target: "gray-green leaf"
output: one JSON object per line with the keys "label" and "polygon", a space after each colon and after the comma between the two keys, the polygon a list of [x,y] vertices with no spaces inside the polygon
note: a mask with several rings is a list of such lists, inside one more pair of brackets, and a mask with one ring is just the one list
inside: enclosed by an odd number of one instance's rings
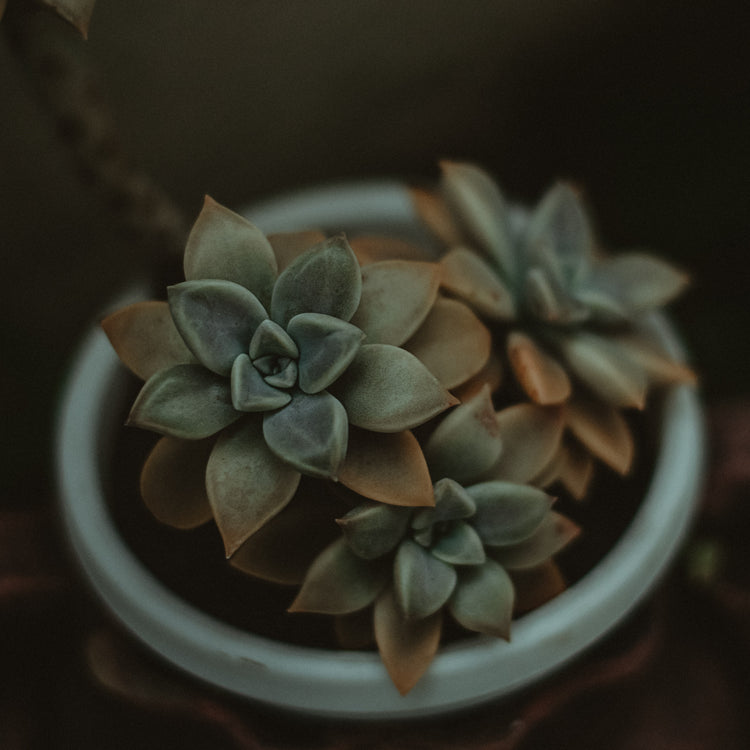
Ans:
{"label": "gray-green leaf", "polygon": [[445,603],[453,591],[456,581],[456,572],[454,568],[438,559],[418,544],[410,540],[405,540],[400,544],[394,560],[394,587],[397,601],[405,617],[417,619],[425,618],[439,610]]}
{"label": "gray-green leaf", "polygon": [[467,568],[461,571],[455,590],[448,604],[449,610],[455,619],[466,628],[473,631],[483,633],[510,640],[510,630],[515,594],[513,584],[506,571],[495,561],[487,560],[484,564]]}
{"label": "gray-green leaf", "polygon": [[352,550],[359,556],[366,559],[373,559],[387,554],[401,541],[408,526],[410,511],[401,507],[379,503],[372,503],[356,507],[337,521]]}

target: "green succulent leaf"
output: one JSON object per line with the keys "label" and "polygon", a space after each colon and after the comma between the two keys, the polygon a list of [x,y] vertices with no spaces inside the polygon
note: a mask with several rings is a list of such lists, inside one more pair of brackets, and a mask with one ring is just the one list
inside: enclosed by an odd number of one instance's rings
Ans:
{"label": "green succulent leaf", "polygon": [[239,284],[252,292],[265,307],[270,303],[272,289],[277,275],[277,263],[271,246],[262,232],[250,222],[206,196],[202,210],[189,235],[184,256],[184,270],[186,280],[222,279]]}
{"label": "green succulent leaf", "polygon": [[516,378],[532,401],[543,406],[562,403],[569,398],[572,390],[571,382],[564,368],[554,357],[539,346],[527,335],[518,331],[513,331],[507,337],[507,352]]}
{"label": "green succulent leaf", "polygon": [[338,400],[326,391],[311,395],[295,390],[289,404],[275,412],[266,413],[263,419],[263,433],[268,446],[279,458],[293,466],[303,474],[323,478],[337,478],[338,469],[346,454],[348,438],[348,423],[345,409]]}
{"label": "green succulent leaf", "polygon": [[452,208],[471,238],[477,242],[496,264],[503,279],[510,280],[516,276],[517,268],[517,261],[512,240],[507,223],[507,211],[503,197],[498,187],[489,175],[478,167],[471,164],[445,161],[441,163],[442,174],[441,189],[448,205]]}
{"label": "green succulent leaf", "polygon": [[276,257],[279,273],[283,270],[305,251],[324,242],[326,238],[322,232],[317,230],[308,230],[296,232],[285,232],[269,234],[267,238]]}
{"label": "green succulent leaf", "polygon": [[533,315],[546,323],[557,325],[583,322],[589,315],[589,310],[582,304],[569,295],[564,287],[540,267],[532,267],[526,272],[524,285],[525,305]]}
{"label": "green succulent leaf", "polygon": [[388,566],[379,560],[366,560],[353,553],[344,537],[340,538],[324,549],[312,563],[299,592],[289,609],[292,612],[313,612],[336,615],[346,614],[360,610],[372,604],[387,584],[388,578]]}
{"label": "green succulent leaf", "polygon": [[406,539],[399,545],[394,561],[394,589],[398,603],[405,618],[420,619],[430,616],[441,608],[449,598],[455,586],[456,580],[456,571],[452,566],[438,559],[416,542]]}
{"label": "green succulent leaf", "polygon": [[271,318],[285,328],[293,316],[303,313],[321,313],[349,322],[360,303],[362,281],[360,267],[350,246],[343,236],[336,236],[308,250],[298,257],[279,275],[273,290],[271,306]]}
{"label": "green succulent leaf", "polygon": [[618,335],[615,340],[615,344],[620,352],[643,368],[650,383],[663,384],[683,383],[693,385],[697,383],[697,377],[694,371],[682,361],[677,360],[641,331],[636,331],[626,334]]}
{"label": "green succulent leaf", "polygon": [[167,436],[160,439],[150,453],[142,469],[140,479],[140,489],[145,505],[158,520],[179,529],[192,529],[212,519],[212,511],[205,488],[205,472],[208,459],[213,446],[213,440],[183,440]]}
{"label": "green succulent leaf", "polygon": [[230,374],[233,362],[238,355],[247,352],[253,335],[258,327],[267,317],[265,310],[255,295],[239,284],[222,280],[202,280],[184,282],[167,288],[170,308],[176,327],[189,348],[203,365],[217,374],[226,376]]}
{"label": "green succulent leaf", "polygon": [[299,356],[299,349],[291,337],[281,326],[269,319],[265,319],[259,324],[250,341],[248,352],[252,360],[265,355],[273,355],[295,359]]}
{"label": "green succulent leaf", "polygon": [[578,194],[569,184],[561,182],[553,186],[544,196],[535,210],[530,220],[525,241],[529,256],[539,258],[540,248],[549,247],[551,253],[557,260],[564,278],[570,283],[586,272],[592,262],[594,247],[594,241],[590,223]]}
{"label": "green succulent leaf", "polygon": [[414,687],[427,670],[437,652],[441,637],[443,617],[441,611],[422,619],[406,619],[400,610],[392,589],[387,589],[376,599],[373,616],[375,636],[381,658],[392,681],[400,693],[404,695]]}
{"label": "green succulent leaf", "polygon": [[502,441],[498,427],[489,388],[486,384],[477,395],[456,407],[445,416],[428,439],[424,447],[424,453],[432,474],[436,478],[449,477],[461,483],[473,481],[497,462],[502,449]]}
{"label": "green succulent leaf", "polygon": [[558,342],[563,356],[573,373],[604,401],[618,407],[634,407],[640,409],[644,408],[648,381],[643,367],[618,348],[615,342],[597,334],[586,331],[581,331],[573,335],[560,336]]}
{"label": "green succulent leaf", "polygon": [[512,320],[516,314],[516,307],[513,294],[490,265],[473,251],[467,248],[459,246],[452,249],[441,258],[442,278],[441,282],[443,289],[467,303],[469,307],[482,317],[492,320]]}
{"label": "green succulent leaf", "polygon": [[279,513],[269,520],[244,543],[231,558],[230,563],[233,567],[249,575],[279,584],[300,584],[313,561],[321,551],[341,535],[331,519],[340,515],[346,506],[325,484],[303,477],[294,498]]}
{"label": "green succulent leaf", "polygon": [[482,542],[476,531],[467,522],[458,522],[449,531],[444,534],[431,546],[430,551],[436,558],[451,565],[479,565],[484,562],[486,558]]}
{"label": "green succulent leaf", "polygon": [[265,442],[260,419],[245,419],[235,428],[222,433],[217,441],[208,461],[206,472],[206,486],[214,517],[223,540],[227,557],[231,556],[247,539],[284,508],[294,495],[300,480],[300,473],[269,450]]}
{"label": "green succulent leaf", "polygon": [[158,371],[179,364],[189,364],[197,362],[175,327],[167,303],[162,301],[145,301],[132,304],[109,315],[102,322],[102,326],[114,349],[121,360],[131,371],[143,380],[147,380]]}
{"label": "green succulent leaf", "polygon": [[363,496],[387,504],[406,506],[430,506],[434,504],[432,483],[426,463],[417,439],[408,431],[393,433],[375,433],[353,427],[350,428],[347,454],[339,470],[339,479],[342,484]]}
{"label": "green succulent leaf", "polygon": [[248,355],[242,354],[236,358],[231,371],[231,395],[232,403],[235,409],[242,412],[263,412],[281,408],[291,401],[291,395],[288,391],[279,390],[271,385],[267,384],[261,373],[255,368]]}
{"label": "green succulent leaf", "polygon": [[418,530],[446,521],[454,521],[471,517],[476,510],[475,503],[464,487],[454,480],[447,478],[443,478],[434,484],[435,508],[426,508],[415,513],[411,523],[413,529]]}
{"label": "green succulent leaf", "polygon": [[[288,389],[297,384],[298,378],[298,367],[296,361],[285,358],[280,358],[271,357],[272,361],[269,368],[272,371],[264,377],[267,384],[277,388]],[[257,359],[254,364],[258,369],[263,370],[263,365]]]}
{"label": "green succulent leaf", "polygon": [[400,346],[419,328],[435,301],[440,283],[440,267],[434,263],[399,260],[387,260],[368,265],[362,269],[362,294],[360,304],[351,321],[366,334],[368,343],[381,343]]}
{"label": "green succulent leaf", "polygon": [[292,317],[286,329],[299,348],[299,386],[305,393],[317,393],[335,382],[351,363],[360,347],[364,334],[359,328],[341,319],[318,313],[303,313]]}
{"label": "green succulent leaf", "polygon": [[360,557],[370,559],[381,557],[391,551],[403,538],[409,522],[410,512],[400,507],[378,503],[372,503],[356,507],[337,521],[351,549]]}
{"label": "green succulent leaf", "polygon": [[688,276],[662,260],[644,253],[630,252],[602,260],[594,266],[585,282],[585,288],[600,292],[618,301],[625,309],[636,314],[665,305],[681,293],[689,283]]}
{"label": "green succulent leaf", "polygon": [[198,365],[185,364],[159,371],[146,382],[135,400],[128,418],[128,424],[183,439],[200,439],[213,435],[237,420],[241,415],[232,405],[228,382]]}
{"label": "green succulent leaf", "polygon": [[622,414],[614,407],[603,402],[578,397],[564,406],[564,417],[566,424],[577,438],[591,453],[621,474],[626,474],[631,466],[634,453],[634,442],[632,434]]}
{"label": "green succulent leaf", "polygon": [[469,630],[487,634],[510,641],[511,622],[515,595],[513,582],[503,567],[493,560],[488,560],[482,564],[462,569],[454,592],[448,603],[449,611],[460,624]]}
{"label": "green succulent leaf", "polygon": [[518,544],[488,549],[487,552],[506,569],[510,570],[534,568],[544,563],[570,543],[580,532],[580,528],[573,522],[555,511],[549,511],[542,522],[531,536]]}
{"label": "green succulent leaf", "polygon": [[534,404],[521,403],[504,409],[496,414],[497,425],[503,444],[499,459],[486,473],[483,479],[495,479],[524,484],[539,474],[552,458],[558,449],[565,424],[561,407],[550,406],[545,407]]}
{"label": "green succulent leaf", "polygon": [[330,389],[344,405],[350,421],[353,425],[377,432],[397,432],[409,429],[423,423],[457,402],[417,358],[405,350],[385,344],[366,344],[361,346],[350,366]]}
{"label": "green succulent leaf", "polygon": [[476,511],[470,522],[485,545],[500,546],[517,544],[530,537],[539,527],[547,515],[554,500],[541,490],[531,486],[499,481],[491,481],[470,486],[466,490],[475,503]]}

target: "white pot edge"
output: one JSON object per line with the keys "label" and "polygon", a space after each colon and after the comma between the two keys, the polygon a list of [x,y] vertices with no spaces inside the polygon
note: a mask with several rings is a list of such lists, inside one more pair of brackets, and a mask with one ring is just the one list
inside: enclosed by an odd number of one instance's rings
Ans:
{"label": "white pot edge", "polygon": [[[481,637],[443,648],[420,683],[403,698],[393,687],[377,654],[310,649],[279,643],[230,627],[193,608],[155,580],[122,541],[106,509],[100,474],[101,436],[113,424],[112,405],[124,373],[104,334],[97,327],[87,335],[72,367],[63,395],[57,428],[56,465],[63,519],[74,551],[88,580],[108,607],[134,635],[173,664],[214,685],[250,699],[321,717],[380,719],[405,718],[441,714],[514,692],[553,672],[607,633],[644,598],[668,567],[685,536],[696,507],[704,469],[704,435],[702,413],[695,391],[685,386],[673,389],[667,398],[660,456],[644,502],[624,535],[597,568],[551,602],[514,622],[512,643]],[[372,185],[309,191],[286,203],[284,218],[276,216],[277,202],[256,206],[251,216],[267,232],[311,226],[306,212],[310,195],[316,194],[318,224],[327,206],[331,209],[331,223],[345,223],[338,198],[343,193],[360,197],[350,201],[350,216],[360,216],[362,198],[372,210],[374,198],[385,219],[392,220],[396,210],[413,227],[407,196],[397,182]],[[677,352],[680,347],[666,321],[658,316],[653,320],[667,344]],[[303,210],[295,215],[294,199]]]}

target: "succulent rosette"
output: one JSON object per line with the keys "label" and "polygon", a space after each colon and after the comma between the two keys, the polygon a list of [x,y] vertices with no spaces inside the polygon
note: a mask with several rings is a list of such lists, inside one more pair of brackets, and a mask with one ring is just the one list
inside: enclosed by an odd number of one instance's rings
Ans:
{"label": "succulent rosette", "polygon": [[[138,302],[104,319],[103,327],[122,361],[146,381],[130,412],[128,423],[164,434],[148,458],[141,476],[141,492],[149,508],[163,521],[186,529],[215,518],[229,556],[287,506],[296,492],[302,476],[335,480],[370,499],[405,505],[431,504],[429,471],[412,429],[458,402],[448,390],[474,375],[489,357],[490,337],[481,322],[462,304],[463,333],[477,343],[459,370],[439,364],[451,362],[428,322],[438,301],[439,269],[435,263],[410,261],[365,280],[356,256],[343,235],[326,239],[317,231],[265,237],[253,224],[208,198],[188,238],[184,259],[185,281],[168,288],[168,301]],[[409,302],[384,304],[383,294],[395,289]],[[436,376],[422,360],[435,361]]]}
{"label": "succulent rosette", "polygon": [[[439,646],[446,611],[465,629],[509,639],[513,612],[539,605],[565,588],[562,577],[550,559],[578,534],[578,526],[552,509],[554,499],[539,488],[500,479],[475,481],[498,462],[506,444],[487,388],[445,416],[423,446],[433,478],[434,508],[410,508],[371,502],[361,503],[338,520],[344,533],[315,558],[290,610],[354,616],[340,626],[350,640],[355,627],[363,630],[365,638],[371,630],[386,668],[399,692],[408,693],[426,671]],[[538,471],[547,458],[537,453],[531,472]]]}
{"label": "succulent rosette", "polygon": [[635,251],[608,256],[599,249],[582,201],[573,186],[560,182],[551,188],[532,212],[508,206],[498,186],[485,171],[468,163],[444,162],[438,191],[413,190],[414,204],[427,225],[444,245],[442,286],[447,293],[471,306],[483,319],[491,323],[518,383],[532,403],[542,406],[563,405],[565,421],[576,441],[563,441],[555,466],[575,477],[576,492],[584,492],[592,454],[623,474],[630,469],[634,442],[620,409],[644,407],[650,385],[694,381],[693,371],[665,352],[644,322],[648,313],[668,303],[686,287],[687,275],[649,254]]}

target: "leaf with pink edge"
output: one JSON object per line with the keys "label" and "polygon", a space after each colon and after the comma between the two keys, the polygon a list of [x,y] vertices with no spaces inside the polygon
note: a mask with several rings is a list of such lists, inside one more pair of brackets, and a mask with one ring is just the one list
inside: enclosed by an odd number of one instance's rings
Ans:
{"label": "leaf with pink edge", "polygon": [[441,611],[422,619],[407,619],[400,611],[392,590],[388,589],[375,601],[374,616],[374,626],[376,642],[383,662],[390,677],[399,692],[404,696],[414,687],[424,674],[435,657],[440,641],[443,617]]}
{"label": "leaf with pink edge", "polygon": [[167,302],[154,300],[134,303],[111,314],[102,321],[101,325],[121,361],[136,375],[143,380],[147,380],[158,371],[179,364],[197,363],[197,359],[188,348],[175,326]]}
{"label": "leaf with pink edge", "polygon": [[199,440],[183,440],[167,436],[160,439],[150,453],[142,469],[140,479],[140,492],[146,506],[159,521],[180,529],[192,529],[212,519],[212,511],[205,488],[206,465],[214,443],[213,439]]}

